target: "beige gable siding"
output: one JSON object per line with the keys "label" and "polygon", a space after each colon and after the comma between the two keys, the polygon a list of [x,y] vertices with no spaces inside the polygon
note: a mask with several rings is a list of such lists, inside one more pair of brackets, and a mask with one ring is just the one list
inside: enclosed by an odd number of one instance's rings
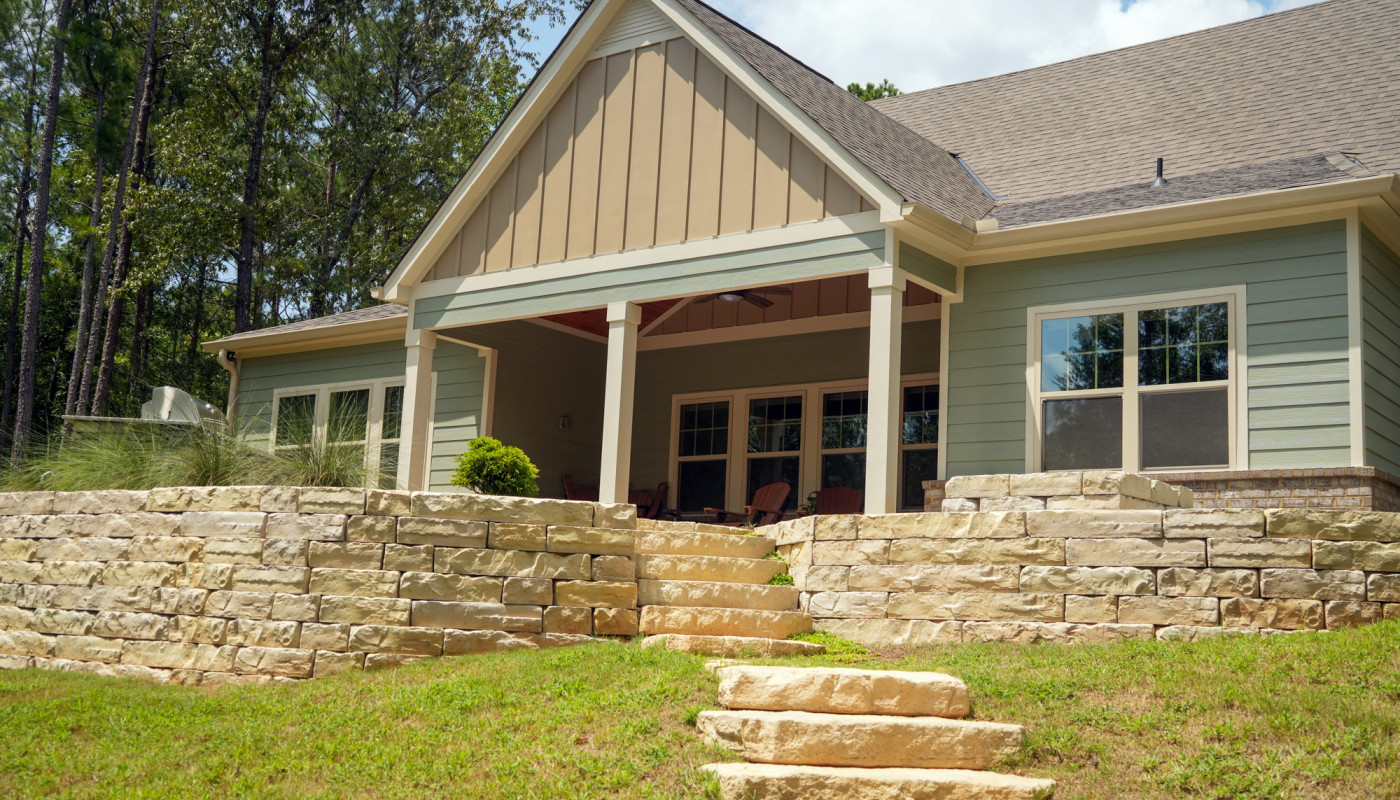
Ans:
{"label": "beige gable siding", "polygon": [[426,278],[435,280],[649,247],[858,213],[873,206],[687,40],[677,37],[589,60],[465,223]]}

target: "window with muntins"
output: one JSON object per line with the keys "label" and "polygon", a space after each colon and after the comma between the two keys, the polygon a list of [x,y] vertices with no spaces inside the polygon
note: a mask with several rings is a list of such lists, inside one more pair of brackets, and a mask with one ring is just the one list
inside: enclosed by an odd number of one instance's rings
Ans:
{"label": "window with muntins", "polygon": [[1038,468],[1047,471],[1095,469],[1156,470],[1229,468],[1234,461],[1235,419],[1234,331],[1237,297],[1233,295],[1167,298],[1156,301],[1082,310],[1041,310],[1033,316],[1035,364],[1035,417],[1038,433]]}
{"label": "window with muntins", "polygon": [[400,383],[382,381],[363,384],[343,384],[278,390],[274,398],[272,445],[274,452],[285,452],[302,447],[322,447],[347,448],[355,452],[365,465],[367,484],[381,488],[394,488],[397,483],[397,468],[401,442],[404,386]]}

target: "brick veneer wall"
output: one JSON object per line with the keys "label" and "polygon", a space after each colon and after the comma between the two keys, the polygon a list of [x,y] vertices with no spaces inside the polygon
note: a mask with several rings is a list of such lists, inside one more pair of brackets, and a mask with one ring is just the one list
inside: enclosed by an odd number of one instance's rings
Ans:
{"label": "brick veneer wall", "polygon": [[803,518],[764,528],[787,559],[803,604],[819,629],[864,643],[890,645],[989,640],[1117,641],[1127,639],[1190,639],[1226,633],[1332,629],[1400,617],[1400,514],[1330,510],[1125,509],[1018,511]]}
{"label": "brick veneer wall", "polygon": [[589,642],[594,634],[636,634],[635,506],[466,495],[275,487],[220,487],[74,493],[0,494],[0,667],[67,669],[208,685],[306,678],[348,669],[374,668],[437,655]]}
{"label": "brick veneer wall", "polygon": [[[1348,467],[1287,470],[1267,470],[1220,472],[1196,472],[1154,473],[1152,477],[1193,490],[1196,506],[1206,508],[1334,508],[1400,512],[1400,478],[1373,467]],[[946,481],[923,481],[925,493],[925,511],[941,511]]]}

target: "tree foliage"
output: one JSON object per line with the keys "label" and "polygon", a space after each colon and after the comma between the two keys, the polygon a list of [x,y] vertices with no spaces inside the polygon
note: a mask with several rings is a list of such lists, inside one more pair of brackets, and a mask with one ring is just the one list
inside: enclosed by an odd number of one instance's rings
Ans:
{"label": "tree foliage", "polygon": [[[0,447],[27,447],[56,430],[61,414],[133,415],[152,385],[175,384],[217,403],[226,391],[227,377],[199,343],[231,332],[355,309],[371,302],[368,290],[382,282],[480,151],[536,66],[526,47],[534,21],[563,22],[566,0],[0,0],[0,356]],[[29,402],[33,410],[28,439],[12,441],[16,419]],[[41,183],[49,188],[40,231],[35,231]],[[57,104],[48,109],[50,76],[59,67]],[[56,42],[66,45],[66,62],[53,59]],[[66,26],[57,24],[64,4],[69,8]]]}
{"label": "tree foliage", "polygon": [[895,86],[891,81],[885,79],[878,84],[868,82],[863,85],[857,82],[852,82],[845,88],[865,102],[901,95],[902,91]]}

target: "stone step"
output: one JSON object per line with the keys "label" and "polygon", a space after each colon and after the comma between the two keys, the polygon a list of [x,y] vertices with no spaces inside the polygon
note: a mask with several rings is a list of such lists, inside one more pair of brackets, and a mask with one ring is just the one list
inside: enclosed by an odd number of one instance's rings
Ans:
{"label": "stone step", "polygon": [[740,608],[780,611],[797,610],[799,605],[799,590],[795,587],[696,581],[673,581],[644,579],[638,581],[638,601],[641,606],[651,605],[697,607]]}
{"label": "stone step", "polygon": [[966,717],[971,711],[967,686],[954,676],[931,672],[886,671],[839,668],[800,668],[743,665],[727,667],[720,671],[719,704],[731,709],[906,716]]}
{"label": "stone step", "polygon": [[760,559],[772,552],[775,546],[773,540],[765,536],[736,533],[722,533],[652,531],[637,533],[637,552],[644,554],[706,556]]}
{"label": "stone step", "polygon": [[1022,748],[1025,729],[1017,725],[936,718],[811,713],[803,711],[707,711],[700,713],[696,728],[710,740],[734,751],[749,761],[794,765],[850,767],[900,767],[930,769],[984,769]]}
{"label": "stone step", "polygon": [[811,616],[803,613],[791,611],[773,611],[727,608],[698,608],[655,606],[646,606],[641,609],[640,632],[644,634],[682,634],[706,636],[732,636],[777,639],[785,639],[794,634],[810,632],[812,628]]}
{"label": "stone step", "polygon": [[721,797],[726,800],[1047,800],[1052,797],[1056,786],[1054,781],[988,772],[950,769],[916,769],[894,768],[875,769],[735,763],[705,765],[702,769],[715,774],[719,780]]}
{"label": "stone step", "polygon": [[671,555],[639,555],[637,559],[638,579],[704,581],[749,584],[766,584],[773,576],[786,572],[787,564],[776,560],[703,556]]}
{"label": "stone step", "polygon": [[776,657],[794,655],[820,655],[827,649],[821,644],[792,640],[734,636],[707,636],[676,634],[661,634],[647,637],[642,641],[642,647],[653,648],[663,648],[671,651],[732,658]]}

